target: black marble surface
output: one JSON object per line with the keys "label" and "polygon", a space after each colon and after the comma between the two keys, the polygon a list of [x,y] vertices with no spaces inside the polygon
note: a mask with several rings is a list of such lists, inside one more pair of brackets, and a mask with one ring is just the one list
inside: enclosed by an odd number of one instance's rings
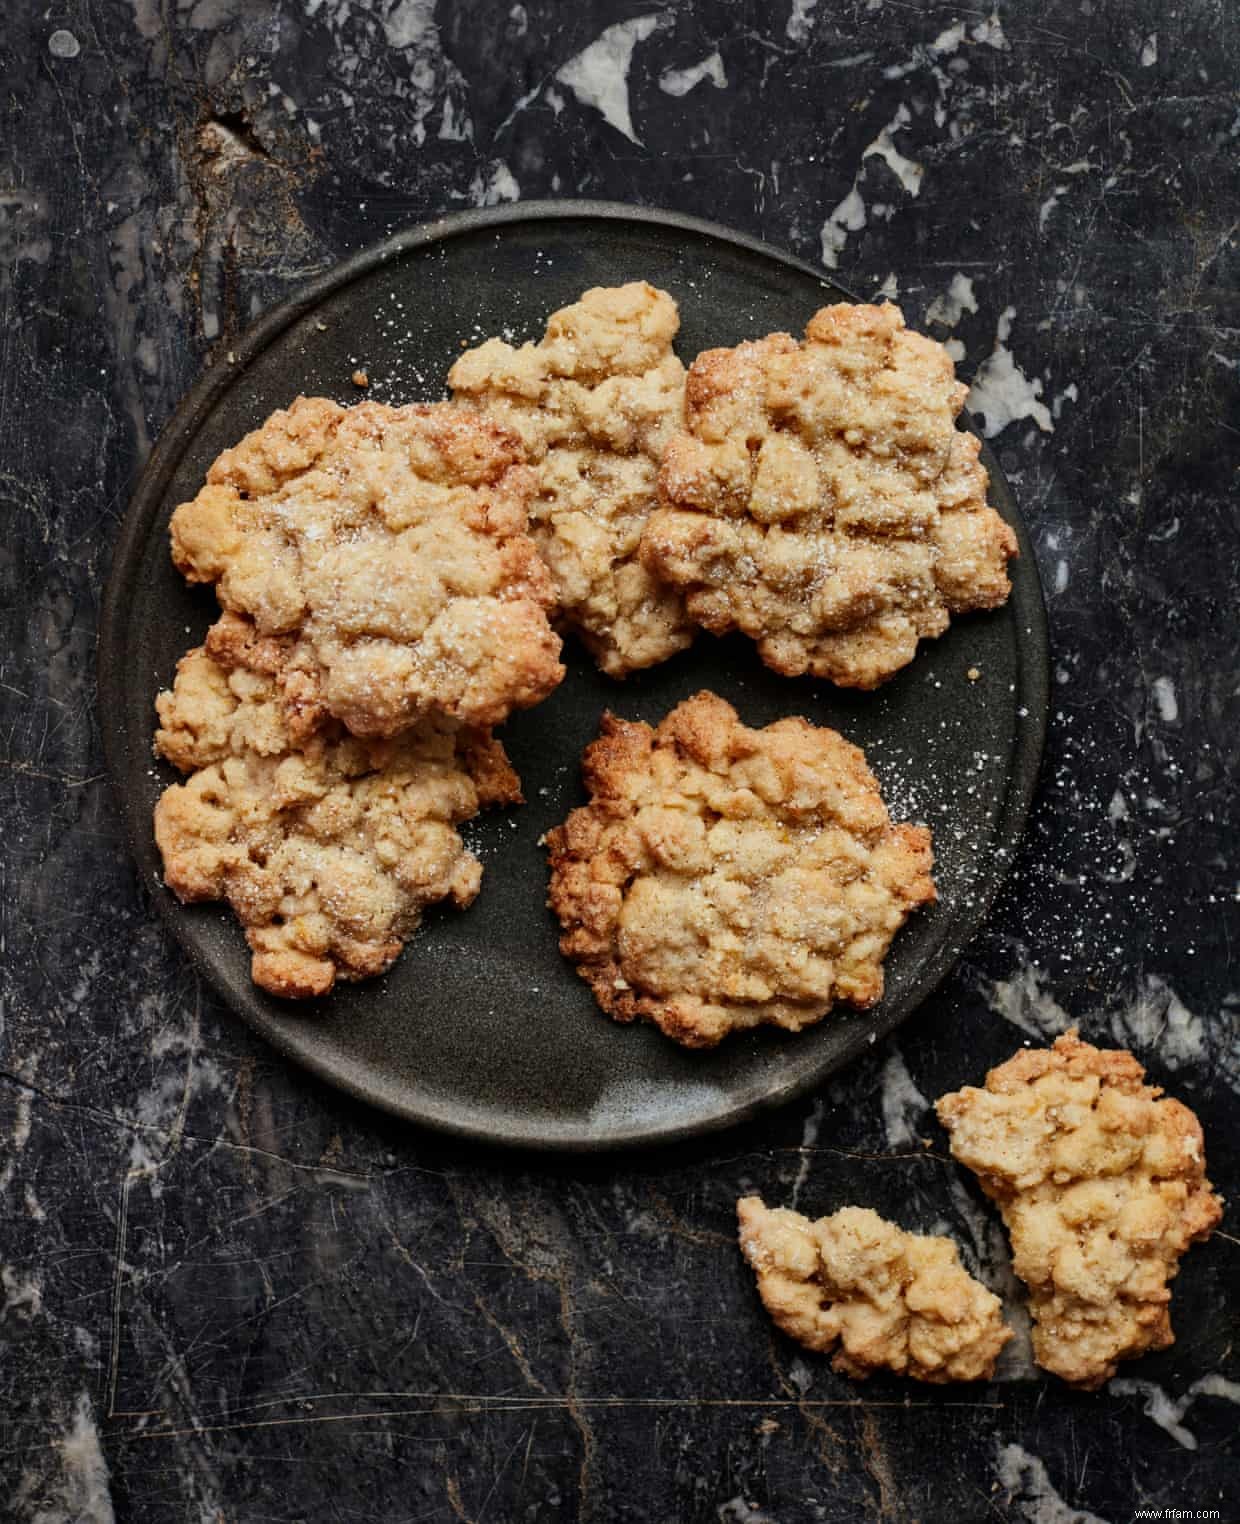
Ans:
{"label": "black marble surface", "polygon": [[[1142,1507],[1239,1511],[1234,1217],[1187,1259],[1175,1289],[1176,1344],[1089,1396],[1037,1376],[1017,1348],[989,1386],[940,1391],[880,1378],[859,1387],[771,1332],[733,1243],[733,1200],[745,1189],[819,1213],[855,1199],[959,1238],[966,1260],[1020,1309],[996,1219],[947,1155],[927,1102],[1075,1018],[1090,1038],[1128,1045],[1203,1118],[1211,1176],[1227,1196],[1240,1187],[1234,1120],[1240,1065],[1235,852],[1240,301],[1240,34],[1227,4],[1025,0],[990,11],[868,0],[450,3],[439,0],[11,0],[0,27],[0,656],[3,996],[0,1068],[0,1516],[22,1521],[502,1521],[1131,1520]],[[961,370],[1035,534],[1052,620],[1057,692],[1039,804],[1009,889],[952,980],[892,1041],[807,1101],[758,1125],[669,1153],[579,1163],[469,1151],[372,1114],[286,1066],[203,992],[134,880],[100,759],[93,670],[96,610],[135,471],[184,388],[255,314],[351,249],[443,209],[552,194],[616,198],[708,215],[835,266],[858,293],[895,295],[912,321],[959,345]]]}

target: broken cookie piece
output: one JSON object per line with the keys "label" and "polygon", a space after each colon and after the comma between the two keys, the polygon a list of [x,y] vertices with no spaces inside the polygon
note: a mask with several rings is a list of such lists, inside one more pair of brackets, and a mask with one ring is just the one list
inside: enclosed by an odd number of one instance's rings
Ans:
{"label": "broken cookie piece", "polygon": [[1007,561],[1018,552],[1014,532],[986,502],[987,478],[976,437],[955,427],[966,393],[942,344],[907,330],[898,307],[839,304],[821,309],[808,323],[803,344],[786,333],[699,355],[688,372],[685,429],[669,441],[659,477],[663,505],[648,519],[640,556],[653,575],[683,593],[690,618],[718,635],[738,629],[756,641],[763,662],[784,675],[813,674],[845,687],[874,688],[912,660],[919,640],[943,634],[953,614],[999,606],[1010,594]]}
{"label": "broken cookie piece", "polygon": [[164,791],[155,808],[155,830],[167,885],[183,901],[226,900],[246,931],[255,983],[276,995],[303,998],[327,994],[337,979],[356,980],[380,974],[392,964],[429,903],[447,898],[463,908],[477,896],[483,871],[454,828],[487,805],[520,802],[520,784],[500,744],[485,730],[467,728],[441,716],[424,720],[391,739],[359,738],[331,720],[297,743],[290,736],[279,686],[270,673],[240,664],[227,667],[199,647],[181,659],[173,689],[159,694],[156,751],[190,777]]}
{"label": "broken cookie piece", "polygon": [[177,509],[171,521],[172,560],[191,582],[214,583],[222,609],[249,624],[281,666],[277,676],[304,722],[311,713],[335,716],[357,735],[390,736],[432,714],[477,726],[499,724],[512,710],[538,703],[561,681],[560,644],[547,619],[555,591],[527,531],[529,501],[536,485],[517,439],[490,420],[449,404],[393,407],[367,402],[346,408],[326,399],[302,397],[217,458],[199,495]]}
{"label": "broken cookie piece", "polygon": [[833,1368],[860,1379],[881,1368],[931,1384],[991,1378],[999,1352],[1013,1335],[1002,1321],[1000,1300],[962,1268],[955,1243],[945,1237],[910,1234],[869,1209],[851,1206],[813,1222],[792,1209],[767,1208],[759,1197],[745,1197],[737,1205],[741,1252],[756,1274],[761,1300],[779,1329],[814,1352],[834,1353]]}
{"label": "broken cookie piece", "polygon": [[1000,1207],[1012,1244],[1014,1270],[1029,1287],[1035,1357],[1039,1364],[1076,1386],[1094,1389],[1114,1375],[1119,1361],[1173,1344],[1168,1285],[1189,1245],[1207,1238],[1221,1216],[1222,1204],[1206,1178],[1202,1130],[1192,1111],[1144,1081],[1144,1070],[1130,1052],[1094,1048],[1071,1031],[1057,1038],[1052,1048],[1023,1050],[987,1074],[984,1089],[968,1087],[939,1099],[936,1107],[956,1158],[976,1173],[984,1190]]}
{"label": "broken cookie piece", "polygon": [[647,518],[656,505],[658,467],[666,442],[683,423],[684,369],[671,347],[680,323],[675,300],[644,281],[613,288],[595,288],[550,317],[542,340],[515,348],[496,337],[460,356],[448,378],[456,397],[481,410],[521,438],[539,483],[531,507],[531,532],[554,578],[562,620],[577,630],[602,669],[614,677],[660,662],[688,645],[694,633],[679,594],[653,578],[636,554]]}
{"label": "broken cookie piece", "polygon": [[547,835],[551,866],[550,904],[562,923],[561,950],[591,987],[600,1006],[618,1021],[648,1020],[685,1047],[710,1048],[732,1031],[768,1024],[796,1032],[822,1019],[838,998],[866,1008],[883,993],[882,961],[892,939],[913,909],[934,900],[930,833],[924,826],[892,823],[862,752],[833,731],[794,717],[751,731],[723,699],[705,691],[675,708],[656,728],[605,715],[600,738],[586,749],[582,770],[592,801]]}

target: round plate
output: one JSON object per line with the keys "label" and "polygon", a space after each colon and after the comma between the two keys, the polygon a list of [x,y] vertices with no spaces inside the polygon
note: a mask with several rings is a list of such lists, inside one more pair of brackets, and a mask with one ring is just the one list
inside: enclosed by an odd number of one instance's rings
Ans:
{"label": "round plate", "polygon": [[[645,278],[678,299],[683,323],[677,347],[686,363],[701,350],[785,329],[798,334],[819,305],[851,297],[804,262],[700,220],[605,203],[532,203],[454,216],[411,230],[343,263],[257,323],[184,399],[153,452],[124,523],[104,603],[100,651],[100,711],[106,750],[143,880],[179,940],[213,990],[280,1050],[346,1091],[402,1117],[464,1136],[522,1146],[587,1150],[674,1139],[723,1127],[806,1091],[906,1018],[942,979],[981,922],[1010,862],[1029,807],[1043,744],[1048,688],[1047,627],[1033,551],[995,460],[984,452],[993,501],[1021,540],[1010,603],[994,614],[963,618],[877,694],[848,693],[808,679],[786,680],[762,668],[748,640],[701,635],[689,653],[619,684],[600,675],[575,641],[566,641],[567,679],[544,705],[513,717],[502,733],[529,803],[473,821],[463,832],[486,868],[482,893],[468,912],[433,911],[385,978],[339,988],[321,1003],[282,1003],[252,986],[244,937],[224,906],[181,907],[163,886],[150,812],[174,773],[152,759],[153,700],[217,612],[211,593],[186,587],[169,560],[166,524],[176,504],[194,495],[215,455],[300,393],[357,401],[352,372],[368,371],[371,398],[394,403],[440,398],[449,366],[461,349],[495,333],[519,341],[540,337],[547,316],[589,287]],[[557,927],[545,907],[546,863],[538,838],[584,799],[578,764],[605,708],[652,722],[702,687],[721,693],[752,727],[795,713],[834,727],[866,750],[894,817],[927,820],[934,830],[939,904],[915,915],[894,941],[883,1002],[865,1013],[841,1007],[800,1036],[763,1032],[733,1037],[712,1053],[683,1052],[649,1026],[620,1026],[607,1019],[557,951]]]}

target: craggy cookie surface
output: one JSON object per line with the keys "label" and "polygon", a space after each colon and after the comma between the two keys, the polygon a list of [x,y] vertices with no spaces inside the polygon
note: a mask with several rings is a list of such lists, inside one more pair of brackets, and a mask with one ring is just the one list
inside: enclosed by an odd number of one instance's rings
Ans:
{"label": "craggy cookie surface", "polygon": [[521,437],[536,472],[539,487],[531,507],[532,533],[555,580],[563,619],[578,630],[602,669],[615,677],[660,661],[688,645],[694,633],[678,593],[656,581],[636,557],[643,526],[656,503],[658,465],[666,442],[683,421],[684,368],[671,349],[680,322],[674,299],[642,281],[619,287],[591,289],[576,303],[551,315],[542,342],[515,347],[494,338],[457,359],[448,379],[457,397],[483,410]]}
{"label": "craggy cookie surface", "polygon": [[189,581],[214,583],[222,608],[252,621],[258,636],[285,642],[280,685],[308,729],[317,715],[332,714],[358,735],[391,735],[429,714],[444,714],[474,725],[498,724],[510,711],[542,700],[562,678],[558,644],[545,613],[555,600],[549,577],[525,528],[534,481],[517,440],[490,420],[451,405],[391,407],[366,402],[347,409],[322,398],[301,398],[217,458],[198,497],[177,509],[171,524],[173,560]]}
{"label": "craggy cookie surface", "polygon": [[968,1087],[938,1100],[938,1116],[951,1135],[952,1154],[977,1174],[984,1189],[999,1205],[1012,1241],[1014,1269],[1030,1288],[1034,1355],[1041,1365],[1079,1387],[1096,1388],[1115,1373],[1117,1361],[1172,1344],[1168,1284],[1189,1244],[1207,1237],[1221,1215],[1221,1203],[1205,1177],[1203,1135],[1193,1112],[1144,1082],[1144,1069],[1126,1050],[1098,1050],[1070,1032],[1058,1038],[1051,1050],[1024,1050],[988,1073],[984,1089]]}
{"label": "craggy cookie surface", "polygon": [[550,903],[564,927],[560,948],[591,987],[601,1007],[618,1020],[647,1019],[685,1046],[711,1047],[733,1030],[769,1023],[795,1032],[819,1020],[838,998],[868,1007],[883,993],[882,958],[910,911],[934,898],[929,830],[918,825],[893,825],[861,751],[834,732],[791,717],[759,730],[747,729],[724,700],[703,692],[675,708],[656,728],[606,715],[600,738],[587,748],[582,769],[593,801],[547,835],[551,862]]}
{"label": "craggy cookie surface", "polygon": [[303,997],[326,994],[337,979],[355,980],[381,973],[393,962],[429,902],[449,898],[460,907],[470,904],[480,888],[481,868],[453,828],[485,805],[520,801],[520,785],[499,743],[485,730],[470,730],[443,718],[425,720],[392,739],[358,738],[329,721],[298,745],[289,736],[278,684],[271,674],[238,664],[229,669],[199,647],[180,661],[174,688],[159,695],[156,750],[191,777],[165,790],[155,809],[155,830],[168,885],[182,901],[227,900],[246,931],[255,983],[277,995]]}
{"label": "craggy cookie surface", "polygon": [[767,1208],[757,1196],[738,1201],[741,1252],[756,1273],[760,1297],[778,1328],[813,1351],[834,1354],[833,1367],[856,1378],[882,1368],[931,1383],[989,1379],[1000,1351],[1012,1335],[1002,1321],[1000,1300],[965,1271],[951,1239],[908,1233],[865,1208],[848,1207],[813,1222],[792,1210]]}
{"label": "craggy cookie surface", "polygon": [[919,639],[943,634],[951,614],[996,607],[1008,597],[1007,561],[1018,550],[1013,532],[985,501],[987,483],[978,441],[955,424],[966,393],[942,344],[906,330],[898,307],[842,304],[822,308],[808,323],[803,345],[785,333],[700,355],[689,370],[685,430],[670,440],[660,473],[664,506],[651,516],[642,539],[641,557],[654,574],[685,594],[690,617],[718,635],[737,628],[757,641],[763,661],[782,674],[812,673],[846,687],[873,688],[912,660]]}

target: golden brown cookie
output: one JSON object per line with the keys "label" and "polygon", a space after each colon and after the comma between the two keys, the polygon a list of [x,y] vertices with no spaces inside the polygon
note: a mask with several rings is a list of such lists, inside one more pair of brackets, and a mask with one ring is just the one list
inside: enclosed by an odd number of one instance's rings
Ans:
{"label": "golden brown cookie", "polygon": [[289,735],[280,688],[272,674],[243,665],[225,666],[199,647],[180,660],[174,688],[159,695],[156,750],[190,777],[164,791],[155,809],[155,828],[167,885],[182,901],[227,900],[246,932],[255,983],[275,994],[297,998],[324,995],[338,979],[356,980],[385,972],[416,928],[425,905],[446,898],[466,907],[480,890],[481,868],[453,828],[487,805],[520,802],[520,784],[499,743],[486,732],[440,716],[424,720],[393,738],[360,738],[329,720],[298,743]]}
{"label": "golden brown cookie", "polygon": [[199,495],[176,510],[171,525],[173,561],[190,581],[214,583],[223,609],[246,620],[281,660],[280,684],[304,722],[314,713],[334,715],[358,735],[392,735],[429,714],[443,714],[472,725],[491,725],[547,696],[564,674],[546,612],[555,601],[550,579],[526,530],[534,477],[524,464],[520,442],[492,421],[451,405],[390,407],[368,402],[345,408],[323,398],[300,398],[215,460]]}
{"label": "golden brown cookie", "polygon": [[671,347],[680,323],[674,299],[644,282],[586,291],[580,301],[551,315],[542,341],[515,347],[494,338],[458,358],[448,378],[456,396],[490,415],[521,438],[537,473],[538,489],[531,507],[533,537],[554,577],[563,621],[577,630],[603,670],[616,677],[661,661],[688,645],[694,633],[679,595],[654,580],[636,555],[642,531],[657,500],[657,471],[666,442],[683,421],[684,369]]}
{"label": "golden brown cookie", "polygon": [[1118,1361],[1172,1344],[1168,1283],[1178,1272],[1178,1261],[1192,1243],[1205,1239],[1221,1217],[1222,1203],[1206,1179],[1202,1131],[1192,1111],[1144,1082],[1144,1069],[1128,1051],[1096,1049],[1070,1031],[1047,1049],[1022,1050],[987,1074],[984,1089],[968,1087],[939,1099],[937,1109],[956,1158],[976,1173],[984,1189],[999,1205],[1012,1242],[1014,1270],[1029,1286],[1035,1359],[1043,1366],[1079,1388],[1095,1388],[1115,1374]]}
{"label": "golden brown cookie", "polygon": [[846,687],[873,688],[912,660],[919,639],[942,635],[952,614],[1002,605],[1011,589],[1005,566],[1018,549],[1011,530],[985,500],[987,481],[976,438],[955,426],[966,393],[942,344],[906,330],[898,307],[842,304],[823,308],[809,321],[802,344],[786,333],[699,355],[687,375],[686,428],[669,441],[659,478],[664,506],[651,515],[643,535],[640,557],[654,575],[684,593],[690,618],[718,635],[737,628],[755,640],[764,663],[786,675],[812,674]]}
{"label": "golden brown cookie", "polygon": [[861,751],[834,732],[794,717],[751,731],[723,699],[705,692],[679,705],[655,728],[605,715],[600,738],[587,748],[582,769],[592,800],[547,835],[551,864],[550,903],[564,927],[560,945],[605,1010],[619,1021],[648,1020],[686,1047],[710,1047],[734,1030],[768,1023],[795,1032],[821,1019],[837,998],[868,1007],[883,993],[882,958],[910,911],[934,898],[930,832],[920,825],[893,825]]}
{"label": "golden brown cookie", "polygon": [[869,1209],[852,1206],[812,1222],[793,1210],[767,1208],[758,1197],[746,1197],[737,1202],[741,1251],[756,1274],[761,1301],[779,1329],[814,1352],[834,1352],[833,1368],[860,1379],[881,1368],[931,1384],[991,1378],[998,1354],[1013,1335],[1002,1320],[1000,1300],[965,1271],[950,1238],[907,1233]]}

